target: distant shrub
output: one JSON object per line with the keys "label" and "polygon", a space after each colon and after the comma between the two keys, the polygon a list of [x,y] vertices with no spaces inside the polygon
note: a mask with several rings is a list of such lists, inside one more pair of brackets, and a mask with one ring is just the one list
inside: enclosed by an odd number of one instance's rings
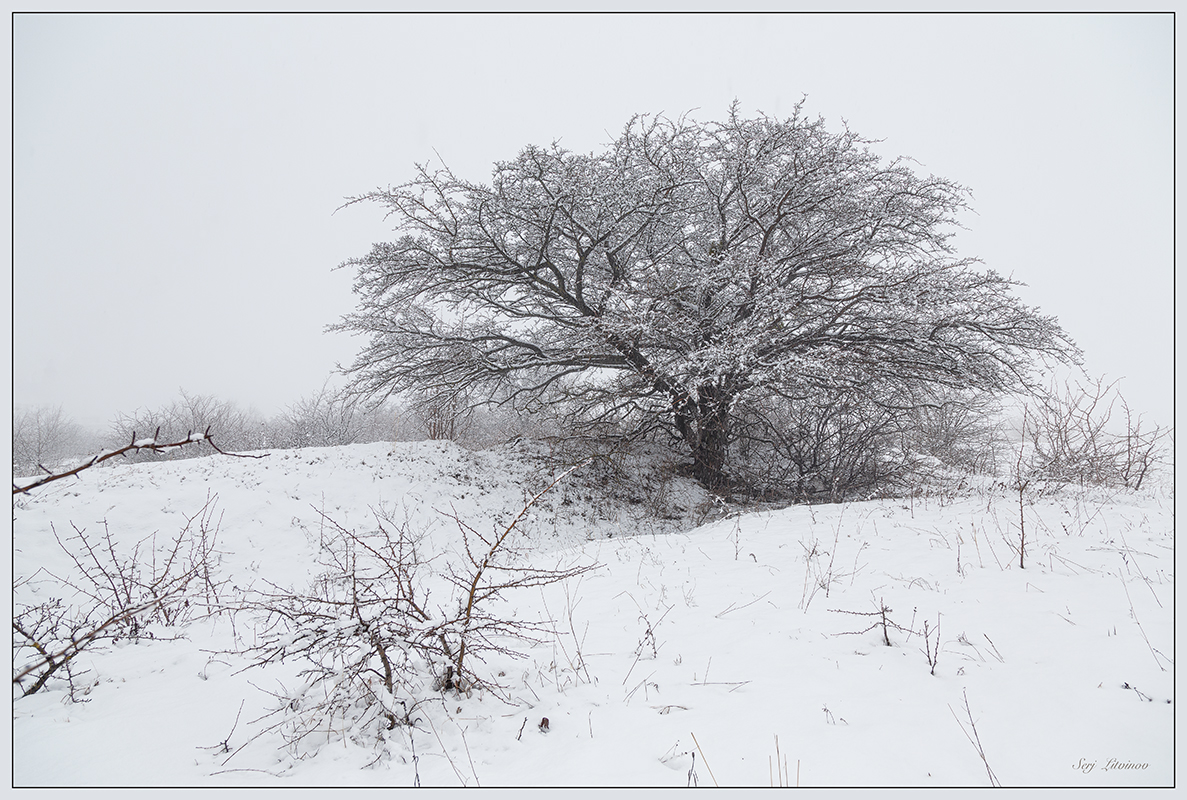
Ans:
{"label": "distant shrub", "polygon": [[14,408],[12,432],[12,468],[14,477],[31,475],[60,466],[67,459],[79,456],[89,444],[89,435],[65,414],[60,406],[43,406],[32,408]]}
{"label": "distant shrub", "polygon": [[[134,412],[119,414],[111,426],[107,444],[113,448],[128,444],[133,438],[150,437],[165,441],[183,440],[190,434],[209,430],[218,432],[218,444],[221,449],[229,451],[257,450],[267,446],[266,423],[259,415],[243,411],[232,402],[220,400],[211,395],[195,395],[182,390],[179,399],[164,407],[156,409],[140,409]],[[163,452],[150,450],[129,454],[130,459],[136,461],[150,461],[192,458],[211,454],[215,452],[208,442],[203,442],[194,447]]]}
{"label": "distant shrub", "polygon": [[330,390],[327,384],[321,390],[297,401],[268,423],[268,446],[279,448],[325,447],[396,439],[395,411],[386,405],[375,407],[365,405],[347,394]]}
{"label": "distant shrub", "polygon": [[1082,382],[1069,382],[1053,387],[1024,408],[1021,430],[1021,452],[1016,466],[1017,478],[1139,489],[1150,475],[1165,462],[1171,430],[1157,426],[1145,426],[1142,417],[1134,413],[1117,389],[1117,381],[1105,385],[1103,378]]}

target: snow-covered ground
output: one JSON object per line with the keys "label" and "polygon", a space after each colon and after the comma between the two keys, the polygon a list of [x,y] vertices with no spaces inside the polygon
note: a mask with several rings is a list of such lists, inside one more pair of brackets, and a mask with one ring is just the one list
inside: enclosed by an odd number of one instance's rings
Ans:
{"label": "snow-covered ground", "polygon": [[[75,661],[74,698],[61,678],[12,704],[14,786],[689,786],[990,786],[1170,786],[1174,780],[1174,505],[1168,490],[1126,492],[1068,489],[1028,498],[988,485],[961,493],[724,515],[699,488],[636,466],[625,483],[595,464],[573,474],[540,501],[515,540],[533,566],[598,565],[568,582],[508,591],[496,610],[513,620],[553,620],[556,633],[537,643],[507,642],[521,656],[492,652],[476,668],[502,691],[434,692],[426,681],[412,727],[399,726],[380,744],[330,730],[322,747],[289,748],[270,715],[298,682],[299,658],[244,671],[249,658],[233,653],[254,635],[250,615],[202,621],[83,651]],[[266,585],[304,591],[322,571],[330,522],[349,530],[373,530],[378,514],[421,534],[432,568],[444,571],[460,551],[459,519],[483,533],[509,523],[528,497],[560,473],[540,447],[522,443],[476,454],[445,442],[276,451],[261,460],[220,457],[92,469],[14,502],[14,603],[71,597],[57,582],[77,573],[53,535],[69,543],[76,527],[94,540],[108,531],[116,548],[165,542],[203,510],[216,538],[223,600]],[[1020,516],[1027,534],[1025,569],[1019,567]]]}

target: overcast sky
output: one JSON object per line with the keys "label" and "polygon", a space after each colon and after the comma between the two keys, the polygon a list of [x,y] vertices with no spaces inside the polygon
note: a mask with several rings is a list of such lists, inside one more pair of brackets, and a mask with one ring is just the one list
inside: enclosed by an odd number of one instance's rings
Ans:
{"label": "overcast sky", "polygon": [[79,422],[103,426],[118,412],[166,404],[184,390],[226,398],[269,415],[319,388],[339,363],[350,363],[362,341],[323,330],[354,307],[350,271],[333,269],[390,234],[377,207],[355,206],[336,212],[345,198],[410,178],[413,163],[441,158],[465,178],[487,180],[493,162],[513,158],[525,144],[558,141],[576,152],[601,149],[637,111],[720,119],[735,98],[746,114],[786,115],[803,96],[807,113],[877,140],[880,154],[912,156],[919,168],[970,187],[975,211],[957,239],[960,253],[1029,285],[1018,291],[1025,302],[1056,316],[1085,351],[1088,372],[1119,379],[1130,404],[1165,424],[1173,420],[1173,17],[1167,15],[21,15],[13,19],[13,400],[17,405],[59,404]]}

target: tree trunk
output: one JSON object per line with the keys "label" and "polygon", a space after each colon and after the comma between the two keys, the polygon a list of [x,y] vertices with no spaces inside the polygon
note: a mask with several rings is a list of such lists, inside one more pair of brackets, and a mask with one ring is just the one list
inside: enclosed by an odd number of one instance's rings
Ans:
{"label": "tree trunk", "polygon": [[721,488],[727,484],[725,470],[730,433],[729,418],[730,394],[715,384],[703,384],[697,388],[697,399],[685,398],[683,402],[675,404],[676,426],[690,448],[693,459],[692,474],[706,488],[712,490]]}

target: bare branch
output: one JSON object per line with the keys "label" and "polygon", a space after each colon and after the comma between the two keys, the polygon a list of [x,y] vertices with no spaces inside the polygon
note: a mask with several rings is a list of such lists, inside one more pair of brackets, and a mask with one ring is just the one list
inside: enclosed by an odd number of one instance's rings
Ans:
{"label": "bare branch", "polygon": [[209,430],[199,433],[189,433],[185,439],[170,443],[157,443],[156,438],[159,432],[159,427],[155,436],[147,439],[137,439],[134,432],[130,444],[115,450],[105,451],[92,457],[82,464],[70,470],[58,473],[51,473],[22,486],[13,485],[13,494],[23,494],[52,482],[75,475],[112,458],[140,451],[165,452],[201,442],[205,442],[217,452],[223,455],[245,458],[263,458],[267,454],[240,454],[223,451],[214,443]]}

